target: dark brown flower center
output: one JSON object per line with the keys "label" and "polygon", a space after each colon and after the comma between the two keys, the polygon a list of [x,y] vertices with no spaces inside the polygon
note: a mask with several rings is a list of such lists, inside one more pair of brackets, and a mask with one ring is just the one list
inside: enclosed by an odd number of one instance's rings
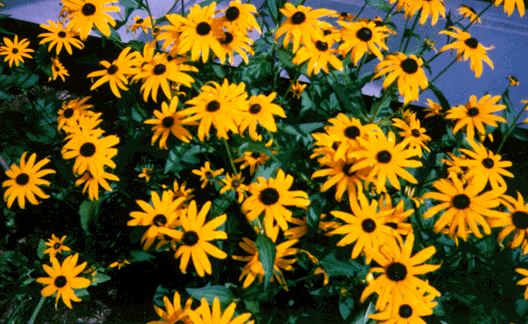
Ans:
{"label": "dark brown flower center", "polygon": [[326,29],[328,30],[324,30],[323,32],[324,36],[330,35],[332,32],[333,31]]}
{"label": "dark brown flower center", "polygon": [[411,132],[411,133],[413,137],[418,137],[416,138],[420,137],[421,134],[419,130],[417,129],[413,129]]}
{"label": "dark brown flower center", "polygon": [[400,65],[403,71],[408,74],[413,74],[418,70],[418,66],[417,61],[411,58],[406,58],[408,59],[403,60]]}
{"label": "dark brown flower center", "polygon": [[399,307],[399,316],[402,318],[408,318],[412,316],[413,312],[412,307],[407,304],[404,304]]}
{"label": "dark brown flower center", "polygon": [[261,105],[257,103],[258,104],[254,104],[250,106],[249,111],[252,114],[258,114],[261,110],[262,109]]}
{"label": "dark brown flower center", "polygon": [[235,20],[239,17],[240,13],[239,9],[235,6],[230,6],[226,11],[226,16],[227,20],[231,22]]}
{"label": "dark brown flower center", "polygon": [[125,258],[122,256],[121,256],[117,259],[118,263],[122,264],[123,262],[124,264]]}
{"label": "dark brown flower center", "polygon": [[220,103],[218,101],[214,100],[207,104],[206,109],[209,112],[214,112],[220,109]]}
{"label": "dark brown flower center", "polygon": [[347,163],[349,164],[345,164],[342,169],[343,172],[346,176],[351,177],[355,175],[356,173],[356,171],[350,171],[354,164],[352,163]]}
{"label": "dark brown flower center", "polygon": [[138,19],[136,23],[138,24],[142,24],[144,21],[141,17],[139,20]]}
{"label": "dark brown flower center", "polygon": [[465,40],[464,43],[469,47],[472,49],[476,49],[477,48],[479,43],[478,40],[472,37],[470,38]]}
{"label": "dark brown flower center", "polygon": [[20,51],[16,48],[13,48],[12,51],[13,54],[16,54]]}
{"label": "dark brown flower center", "polygon": [[468,109],[467,115],[470,117],[474,117],[479,115],[479,109],[475,107],[471,107],[473,108]]}
{"label": "dark brown flower center", "polygon": [[54,70],[57,72],[61,71],[60,70],[60,68],[56,66],[55,65]]}
{"label": "dark brown flower center", "polygon": [[375,221],[369,218],[363,220],[361,225],[364,232],[368,233],[372,233],[376,228],[376,224]]}
{"label": "dark brown flower center", "polygon": [[90,157],[94,155],[96,151],[96,148],[94,144],[89,142],[83,144],[80,149],[80,154],[85,157]]}
{"label": "dark brown flower center", "polygon": [[57,34],[59,38],[64,38],[68,35],[63,31],[59,31],[61,32],[57,32],[59,33]]}
{"label": "dark brown flower center", "polygon": [[335,151],[338,149],[341,142],[334,142],[332,145],[332,149]]}
{"label": "dark brown flower center", "polygon": [[152,170],[146,170],[145,175],[146,173],[146,176],[150,177],[148,178],[152,177],[153,173]]}
{"label": "dark brown flower center", "polygon": [[378,161],[379,162],[385,164],[390,162],[392,157],[391,153],[386,150],[384,150],[377,153],[376,157]]}
{"label": "dark brown flower center", "polygon": [[232,185],[234,188],[238,188],[240,185],[241,184],[239,180],[236,179],[232,181]]}
{"label": "dark brown flower center", "polygon": [[467,195],[463,194],[458,194],[453,198],[452,203],[454,207],[460,210],[463,210],[469,207],[470,203],[470,199]]}
{"label": "dark brown flower center", "polygon": [[158,34],[160,31],[159,27],[155,27],[152,32],[154,33],[152,34]]}
{"label": "dark brown flower center", "polygon": [[256,152],[252,152],[251,155],[251,156],[253,159],[257,159],[260,158],[260,153]]}
{"label": "dark brown flower center", "polygon": [[489,158],[486,158],[482,160],[482,163],[484,167],[488,169],[492,169],[494,167],[494,163],[493,159]]}
{"label": "dark brown flower center", "polygon": [[275,204],[279,199],[279,194],[275,188],[267,188],[263,190],[262,190],[259,197],[261,202],[265,205],[269,206]]}
{"label": "dark brown flower center", "polygon": [[198,243],[199,239],[199,238],[198,234],[194,231],[188,231],[183,235],[182,240],[183,243],[188,246],[193,246]]}
{"label": "dark brown flower center", "polygon": [[359,30],[358,30],[356,34],[357,38],[358,38],[363,41],[366,42],[370,41],[372,38],[372,30],[371,32],[370,28],[364,27]]}
{"label": "dark brown flower center", "polygon": [[342,18],[346,18],[348,15],[348,13],[346,12],[341,12],[340,15]]}
{"label": "dark brown flower center", "polygon": [[324,52],[328,50],[328,44],[327,42],[317,41],[315,44],[316,47],[319,51]]}
{"label": "dark brown flower center", "polygon": [[516,228],[522,230],[528,228],[528,214],[525,212],[521,211],[517,211],[512,214],[512,221]]}
{"label": "dark brown flower center", "polygon": [[349,126],[345,129],[344,134],[345,136],[350,139],[354,139],[360,135],[361,133],[359,128],[355,126]]}
{"label": "dark brown flower center", "polygon": [[53,248],[57,250],[58,249],[61,247],[61,243],[58,243],[58,242],[54,244]]}
{"label": "dark brown flower center", "polygon": [[389,227],[391,227],[391,228],[396,230],[397,228],[397,224],[393,222],[388,222],[383,225],[385,225]]}
{"label": "dark brown flower center", "polygon": [[163,226],[167,223],[167,219],[165,215],[161,214],[157,214],[153,219],[153,225],[158,226]]}
{"label": "dark brown flower center", "polygon": [[63,287],[67,284],[67,280],[65,276],[61,275],[59,276],[57,276],[54,281],[54,285],[58,288],[62,288]]}
{"label": "dark brown flower center", "polygon": [[298,11],[292,15],[291,19],[293,24],[297,25],[302,24],[306,19],[306,15],[302,12]]}
{"label": "dark brown flower center", "polygon": [[213,173],[209,171],[208,170],[205,174],[206,178],[210,180],[211,179],[213,178]]}
{"label": "dark brown flower center", "polygon": [[386,274],[388,278],[392,281],[401,281],[405,279],[407,274],[407,271],[406,266],[398,262],[394,262],[389,265],[386,270]]}
{"label": "dark brown flower center", "polygon": [[110,75],[111,75],[115,74],[119,69],[118,66],[117,66],[113,64],[107,69],[107,73]]}
{"label": "dark brown flower center", "polygon": [[209,34],[211,30],[211,26],[208,23],[204,22],[200,22],[196,27],[196,32],[201,36],[205,36]]}
{"label": "dark brown flower center", "polygon": [[166,116],[162,121],[162,124],[164,128],[171,128],[173,126],[174,122],[174,118],[170,116]]}
{"label": "dark brown flower center", "polygon": [[227,32],[225,32],[225,36],[223,40],[220,42],[223,44],[230,44],[234,39],[233,35],[231,33]]}
{"label": "dark brown flower center", "polygon": [[158,64],[154,67],[153,72],[156,75],[160,75],[164,74],[166,70],[166,66],[163,64]]}
{"label": "dark brown flower center", "polygon": [[96,8],[93,4],[89,3],[85,3],[87,4],[83,5],[82,10],[81,10],[84,16],[90,16],[94,14],[96,10]]}
{"label": "dark brown flower center", "polygon": [[15,179],[15,180],[17,184],[22,186],[27,184],[29,182],[29,178],[28,174],[24,173],[20,173]]}

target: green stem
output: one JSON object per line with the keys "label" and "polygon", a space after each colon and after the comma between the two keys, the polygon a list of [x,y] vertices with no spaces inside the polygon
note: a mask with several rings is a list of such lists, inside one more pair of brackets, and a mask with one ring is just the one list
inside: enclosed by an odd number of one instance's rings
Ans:
{"label": "green stem", "polygon": [[365,8],[367,4],[366,0],[363,6],[362,6],[360,10],[356,16],[355,21],[357,21],[358,20],[360,15]]}
{"label": "green stem", "polygon": [[299,76],[300,76],[301,71],[300,67],[299,67],[294,78],[291,83],[289,87],[285,92],[282,97],[279,103],[277,104],[280,106],[282,106],[283,103],[293,85],[293,83],[297,81]]}
{"label": "green stem", "polygon": [[371,118],[369,119],[369,123],[373,123],[376,116],[382,103],[386,96],[388,92],[389,91],[385,91],[380,98],[378,104],[376,106]]}
{"label": "green stem", "polygon": [[420,10],[417,14],[414,21],[412,26],[411,29],[410,34],[408,37],[404,48],[403,53],[405,53],[407,49],[410,42],[411,37],[414,30],[422,12],[422,9],[420,9]]}
{"label": "green stem", "polygon": [[[402,37],[402,40],[401,40],[398,52],[402,52],[401,49],[402,51],[403,40],[404,42],[404,37]],[[404,31],[407,30],[408,23],[410,18],[406,19]]]}
{"label": "green stem", "polygon": [[[175,0],[173,5],[168,11],[165,15],[171,14],[170,13],[174,8],[178,2],[178,0]],[[182,1],[183,3],[183,0]],[[183,7],[183,4],[182,5]]]}
{"label": "green stem", "polygon": [[[360,70],[361,70],[364,63],[365,59],[366,56],[364,55],[361,59],[360,64],[357,69],[356,73],[356,77],[359,78]],[[347,75],[345,73],[345,79]]]}
{"label": "green stem", "polygon": [[507,131],[500,144],[497,150],[496,154],[498,155],[500,152],[504,144],[511,133],[515,128],[516,126],[516,124],[520,117],[523,113],[528,107],[528,105],[527,103],[523,109],[521,109],[521,110],[514,120],[512,124]]}
{"label": "green stem", "polygon": [[277,45],[276,40],[273,45],[272,52],[272,58],[271,56],[272,62],[273,75],[272,82],[272,92],[275,92],[276,90],[276,81],[279,67],[278,64],[276,68],[275,63],[277,49]]}
{"label": "green stem", "polygon": [[383,19],[382,23],[385,23],[388,18],[388,16],[389,18],[393,10],[397,5],[397,1],[391,8],[389,12],[387,14],[385,18]]}
{"label": "green stem", "polygon": [[223,142],[226,148],[228,156],[230,163],[231,166],[233,170],[235,175],[237,175],[238,174],[236,169],[231,155],[230,148],[228,144],[226,139],[224,138],[223,137]]}
{"label": "green stem", "polygon": [[184,0],[182,0],[181,3],[181,7],[182,7],[181,9],[182,17],[185,17],[185,11],[184,4]]}
{"label": "green stem", "polygon": [[[146,5],[145,7],[148,13],[151,20],[152,28],[153,32],[156,26],[155,21],[153,18],[148,1],[149,0],[145,0]],[[160,50],[158,41],[157,43],[156,41],[156,48],[158,51]],[[156,37],[155,38],[154,33],[153,35],[154,41]]]}
{"label": "green stem", "polygon": [[31,317],[29,321],[28,320],[28,324],[33,324],[44,302],[46,298],[47,297],[41,296],[41,298]]}
{"label": "green stem", "polygon": [[429,83],[433,83],[436,80],[449,68],[458,60],[456,59],[454,59],[451,63],[444,68],[434,79],[429,82]]}

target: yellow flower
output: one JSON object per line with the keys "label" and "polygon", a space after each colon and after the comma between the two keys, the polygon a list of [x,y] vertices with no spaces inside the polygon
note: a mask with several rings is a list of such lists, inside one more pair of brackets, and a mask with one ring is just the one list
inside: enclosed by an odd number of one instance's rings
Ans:
{"label": "yellow flower", "polygon": [[16,35],[13,41],[5,37],[3,38],[4,46],[0,46],[0,55],[5,55],[4,61],[9,61],[9,67],[11,68],[14,61],[17,68],[20,62],[24,63],[23,57],[33,59],[28,53],[34,52],[34,50],[27,48],[30,42],[26,38],[18,42],[18,35]]}
{"label": "yellow flower", "polygon": [[240,167],[241,170],[249,166],[250,168],[250,174],[253,175],[257,170],[258,172],[259,167],[267,162],[270,158],[264,153],[262,153],[246,151],[243,156],[239,157],[232,161],[235,163],[243,162],[243,163]]}
{"label": "yellow flower", "polygon": [[397,118],[393,118],[393,125],[403,130],[398,134],[405,139],[402,141],[409,144],[411,149],[418,149],[420,158],[422,155],[422,148],[429,152],[431,150],[426,146],[426,142],[430,141],[432,139],[427,135],[425,134],[426,130],[425,128],[421,127],[419,118],[418,120],[414,113],[408,123],[402,120]]}
{"label": "yellow flower", "polygon": [[57,20],[56,25],[53,21],[49,20],[48,21],[49,26],[41,24],[40,27],[50,32],[46,33],[42,33],[37,37],[44,37],[39,44],[50,42],[48,49],[48,52],[51,52],[52,48],[56,45],[56,54],[59,55],[61,50],[63,46],[71,56],[72,50],[71,44],[79,49],[83,49],[84,45],[80,40],[73,37],[78,35],[71,31],[71,22],[63,27],[62,23]]}
{"label": "yellow flower", "polygon": [[301,65],[308,60],[307,69],[308,77],[313,73],[318,74],[322,68],[325,73],[329,73],[328,64],[330,63],[336,70],[343,71],[343,65],[340,59],[335,56],[340,53],[337,49],[333,49],[332,46],[335,41],[331,37],[315,35],[308,40],[310,41],[304,42],[305,46],[301,47],[292,61],[293,64]]}
{"label": "yellow flower", "polygon": [[119,8],[116,6],[106,6],[107,4],[115,2],[114,0],[63,0],[64,7],[70,10],[71,12],[70,16],[72,28],[77,31],[80,31],[80,36],[82,40],[86,40],[90,31],[94,25],[101,33],[107,37],[109,37],[111,32],[108,24],[115,26],[117,22],[106,12],[119,12]]}
{"label": "yellow flower", "polygon": [[[522,275],[527,276],[516,283],[518,284],[516,285],[528,285],[528,270],[521,268],[516,268],[515,271]],[[524,299],[527,300],[528,300],[528,286],[527,288],[524,295]]]}
{"label": "yellow flower", "polygon": [[509,235],[513,233],[511,241],[506,244],[512,249],[521,246],[524,255],[528,252],[528,245],[525,243],[528,242],[528,234],[527,230],[528,226],[528,204],[525,204],[523,196],[517,191],[517,199],[507,195],[502,195],[502,204],[507,207],[508,211],[507,216],[488,220],[491,227],[503,227],[498,236],[498,243],[502,245],[502,241]]}
{"label": "yellow flower", "polygon": [[88,188],[88,192],[90,200],[99,200],[99,185],[101,185],[105,190],[109,191],[113,191],[109,184],[106,180],[119,181],[121,180],[115,175],[110,173],[103,172],[102,174],[98,174],[94,175],[90,171],[86,171],[82,177],[75,181],[75,186],[78,186],[84,183],[84,186],[82,191],[83,195]]}
{"label": "yellow flower", "polygon": [[62,129],[64,125],[71,127],[77,126],[77,122],[80,116],[85,115],[93,115],[94,113],[87,110],[94,106],[90,104],[86,104],[84,103],[92,97],[89,96],[87,97],[79,98],[66,102],[65,100],[62,104],[62,108],[58,112],[59,116],[57,120],[58,124],[58,132]]}
{"label": "yellow flower", "polygon": [[292,92],[292,96],[295,98],[300,99],[302,94],[304,90],[307,86],[307,84],[300,84],[298,79],[294,85],[292,81],[291,87],[288,91]]}
{"label": "yellow flower", "polygon": [[523,17],[525,13],[525,6],[523,0],[495,0],[495,5],[496,7],[503,2],[504,2],[504,9],[508,14],[509,18],[512,14],[515,8],[516,5],[518,9],[520,16]]}
{"label": "yellow flower", "polygon": [[406,8],[405,11],[404,19],[407,19],[409,17],[413,17],[417,11],[421,10],[420,25],[423,25],[427,19],[428,16],[430,15],[432,19],[431,24],[434,26],[437,22],[440,14],[445,18],[445,6],[443,0],[414,0],[408,2],[410,6]]}
{"label": "yellow flower", "polygon": [[145,178],[146,183],[147,182],[151,181],[150,180],[153,176],[153,168],[142,168],[142,172],[137,176],[140,178]]}
{"label": "yellow flower", "polygon": [[65,76],[69,76],[68,72],[65,67],[61,64],[58,58],[51,58],[52,63],[51,70],[52,70],[53,80],[56,80],[58,76],[59,77],[65,82]]}
{"label": "yellow flower", "polygon": [[434,102],[430,99],[427,99],[427,103],[425,104],[430,108],[426,108],[425,107],[424,112],[428,112],[427,113],[424,118],[428,118],[436,116],[438,116],[442,117],[442,107],[438,104]]}
{"label": "yellow flower", "polygon": [[236,302],[232,302],[225,310],[222,315],[219,298],[215,296],[211,310],[205,298],[201,298],[201,306],[196,310],[202,318],[204,324],[241,324],[245,323],[249,324],[253,324],[255,322],[253,320],[246,322],[252,315],[251,313],[246,313],[239,315],[233,319],[231,318],[234,314],[236,306]]}
{"label": "yellow flower", "polygon": [[234,33],[239,33],[242,35],[246,35],[248,31],[257,30],[261,35],[262,32],[260,27],[253,14],[258,14],[255,6],[250,4],[251,3],[242,4],[240,0],[234,0],[236,1],[231,1],[228,8],[220,11],[225,13],[225,16],[218,18],[218,23],[221,27],[225,27],[229,32]]}
{"label": "yellow flower", "polygon": [[475,23],[481,23],[481,19],[478,15],[476,11],[471,7],[467,5],[463,4],[457,9],[459,13],[459,14],[464,16],[464,18],[470,18],[470,22]]}
{"label": "yellow flower", "polygon": [[224,169],[223,168],[218,170],[214,171],[210,168],[210,164],[207,160],[204,165],[204,167],[201,167],[200,170],[194,169],[196,170],[192,170],[193,173],[200,176],[200,180],[203,181],[201,188],[204,188],[208,183],[208,182],[212,180],[219,175],[223,173]]}
{"label": "yellow flower", "polygon": [[510,85],[508,86],[519,86],[519,81],[515,76],[511,75],[506,78],[510,81]]}
{"label": "yellow flower", "polygon": [[228,174],[226,174],[226,179],[222,179],[222,182],[226,183],[225,184],[225,186],[221,189],[219,193],[223,194],[228,190],[233,190],[237,192],[239,196],[238,201],[241,204],[244,199],[244,194],[247,190],[248,192],[248,188],[244,183],[243,185],[244,178],[242,178],[242,172],[237,175],[232,177]]}
{"label": "yellow flower", "polygon": [[243,35],[239,35],[235,33],[232,33],[218,29],[217,34],[219,34],[218,39],[221,47],[224,53],[218,57],[223,65],[225,62],[225,55],[228,55],[230,64],[233,65],[234,51],[240,54],[246,64],[249,64],[247,53],[254,55],[254,52],[251,46],[253,42],[250,38]]}
{"label": "yellow flower", "polygon": [[55,258],[57,253],[62,253],[63,249],[65,251],[71,251],[71,250],[68,246],[64,245],[63,244],[66,238],[67,238],[66,234],[59,239],[55,234],[52,234],[52,238],[48,240],[45,244],[50,247],[44,251],[44,254],[50,254],[50,258]]}
{"label": "yellow flower", "polygon": [[15,198],[18,198],[18,204],[21,209],[25,209],[25,197],[33,204],[36,205],[39,203],[35,197],[35,193],[39,197],[45,199],[49,198],[51,196],[45,194],[38,186],[49,186],[50,182],[41,178],[48,174],[56,173],[56,171],[49,169],[39,170],[45,165],[51,161],[47,158],[42,160],[35,164],[36,158],[36,153],[32,154],[26,163],[25,159],[27,152],[24,152],[20,160],[20,166],[13,164],[10,170],[5,171],[5,173],[10,179],[3,182],[2,187],[9,187],[4,194],[4,201],[7,201],[8,208],[11,208]]}
{"label": "yellow flower", "polygon": [[386,32],[387,28],[383,26],[377,26],[374,21],[368,22],[352,22],[348,23],[339,21],[338,23],[343,27],[341,30],[341,34],[343,42],[338,49],[342,52],[344,57],[351,50],[350,59],[356,65],[363,55],[370,51],[380,60],[384,60],[380,49],[389,50],[385,43],[385,39],[388,35]]}
{"label": "yellow flower", "polygon": [[258,136],[256,129],[258,123],[263,127],[271,132],[276,132],[277,129],[273,115],[276,115],[286,119],[286,114],[282,108],[273,102],[276,96],[276,92],[272,92],[269,96],[261,95],[250,97],[248,107],[247,105],[247,110],[243,110],[244,114],[240,123],[239,128],[240,133],[244,132],[245,129],[248,128],[250,136],[253,140],[257,140]]}
{"label": "yellow flower", "polygon": [[156,312],[164,321],[151,321],[146,324],[167,324],[171,323],[173,324],[177,323],[182,324],[204,324],[202,320],[199,316],[195,311],[191,309],[191,306],[193,299],[192,297],[186,301],[184,309],[182,310],[180,297],[179,293],[175,291],[172,305],[167,296],[164,296],[163,299],[164,304],[167,311],[163,311],[163,310],[154,304],[154,308]]}
{"label": "yellow flower", "polygon": [[109,265],[110,268],[113,268],[117,266],[119,270],[127,264],[129,264],[131,263],[127,260],[126,260],[124,256],[120,256],[117,261],[116,261]]}
{"label": "yellow flower", "polygon": [[145,18],[144,19],[139,16],[135,16],[137,17],[133,18],[134,22],[135,23],[130,26],[130,31],[135,34],[137,29],[141,28],[146,35],[148,32],[148,28],[152,28],[152,24],[150,16]]}

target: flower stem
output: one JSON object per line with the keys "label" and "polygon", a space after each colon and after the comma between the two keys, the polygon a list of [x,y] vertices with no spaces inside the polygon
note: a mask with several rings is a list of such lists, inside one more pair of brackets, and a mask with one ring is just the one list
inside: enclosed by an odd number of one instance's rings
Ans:
{"label": "flower stem", "polygon": [[41,296],[41,298],[31,317],[29,321],[28,320],[28,324],[33,324],[44,302],[46,298],[45,296]]}
{"label": "flower stem", "polygon": [[223,142],[226,148],[228,156],[230,163],[231,166],[235,175],[237,175],[238,174],[236,169],[231,155],[230,148],[228,144],[226,139],[224,138],[223,137]]}
{"label": "flower stem", "polygon": [[362,6],[360,10],[356,16],[355,20],[357,21],[358,20],[360,15],[365,8],[367,4],[366,0],[363,6]]}
{"label": "flower stem", "polygon": [[184,0],[181,0],[181,9],[182,17],[185,17],[185,11],[184,4]]}
{"label": "flower stem", "polygon": [[519,112],[504,136],[497,150],[496,154],[498,155],[500,152],[504,144],[511,133],[516,127],[517,122],[524,111],[528,108],[528,104],[526,104],[524,108]]}
{"label": "flower stem", "polygon": [[436,80],[449,68],[458,60],[456,58],[448,65],[434,78],[429,82],[432,83]]}
{"label": "flower stem", "polygon": [[422,12],[422,9],[420,9],[420,10],[416,16],[416,18],[411,28],[410,33],[407,38],[406,43],[404,48],[403,53],[405,53],[407,49],[410,42],[410,40],[412,36],[412,34],[415,28],[420,16]]}
{"label": "flower stem", "polygon": [[373,123],[381,105],[386,96],[388,92],[389,91],[385,91],[380,98],[378,104],[376,106],[371,118],[369,119],[369,123]]}

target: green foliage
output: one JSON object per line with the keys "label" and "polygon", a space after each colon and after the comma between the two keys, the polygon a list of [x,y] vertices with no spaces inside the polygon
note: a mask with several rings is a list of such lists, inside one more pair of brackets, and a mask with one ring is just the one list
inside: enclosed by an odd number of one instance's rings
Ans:
{"label": "green foliage", "polygon": [[258,256],[265,274],[264,277],[264,289],[267,288],[270,281],[273,276],[274,270],[274,266],[276,255],[276,248],[274,243],[268,236],[264,234],[260,234],[257,238],[255,242],[258,252]]}

